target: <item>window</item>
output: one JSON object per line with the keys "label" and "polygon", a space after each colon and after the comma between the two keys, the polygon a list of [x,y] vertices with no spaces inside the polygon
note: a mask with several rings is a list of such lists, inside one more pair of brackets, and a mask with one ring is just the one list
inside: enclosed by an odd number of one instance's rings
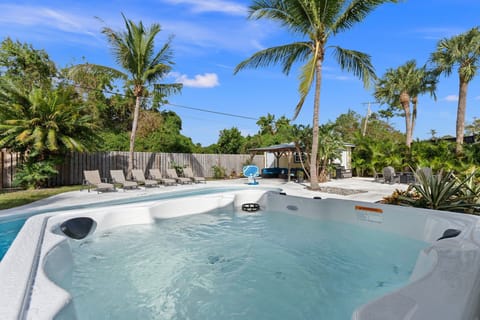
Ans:
{"label": "window", "polygon": [[[294,163],[301,163],[300,158],[300,154],[298,152],[294,152],[293,156],[294,160]],[[306,160],[306,154],[304,153],[301,154],[302,157],[302,161],[305,162]]]}

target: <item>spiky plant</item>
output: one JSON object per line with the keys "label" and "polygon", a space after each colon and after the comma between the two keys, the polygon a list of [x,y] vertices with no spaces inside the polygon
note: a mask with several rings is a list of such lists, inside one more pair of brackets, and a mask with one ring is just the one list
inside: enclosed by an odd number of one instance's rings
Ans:
{"label": "spiky plant", "polygon": [[459,179],[451,172],[446,173],[440,172],[436,175],[431,174],[427,174],[423,171],[419,170],[415,173],[416,183],[409,186],[408,190],[418,194],[419,197],[401,196],[399,201],[401,205],[426,208],[430,209],[439,210],[463,212],[470,212],[476,205],[474,200],[477,195],[468,187],[467,183],[475,173],[469,174],[465,179]]}

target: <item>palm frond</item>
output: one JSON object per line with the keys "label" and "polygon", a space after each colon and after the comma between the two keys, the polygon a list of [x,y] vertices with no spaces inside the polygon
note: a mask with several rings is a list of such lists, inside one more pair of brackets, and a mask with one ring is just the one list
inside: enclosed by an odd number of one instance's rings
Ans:
{"label": "palm frond", "polygon": [[262,50],[256,53],[236,66],[234,70],[234,74],[238,73],[241,69],[264,67],[277,64],[281,64],[283,68],[283,72],[288,75],[294,62],[300,62],[304,61],[308,58],[312,51],[311,43],[307,42],[297,42],[295,43],[274,47]]}
{"label": "palm frond", "polygon": [[164,64],[174,64],[173,60],[172,62],[171,60],[173,56],[173,52],[171,48],[171,43],[173,39],[173,36],[170,36],[166,42],[162,47],[158,53],[154,56],[151,62],[151,65]]}
{"label": "palm frond", "polygon": [[305,15],[306,13],[303,1],[295,0],[291,1],[273,0],[256,0],[249,8],[249,19],[256,19],[267,18],[279,22],[280,24],[294,32],[299,32],[303,34],[308,34],[309,27],[313,26],[311,16]]}
{"label": "palm frond", "polygon": [[300,112],[303,106],[303,104],[309,92],[313,82],[315,78],[315,74],[317,59],[317,55],[312,55],[311,59],[307,63],[302,66],[302,71],[300,75],[300,84],[299,86],[300,100],[297,104],[295,110],[292,120],[295,120]]}
{"label": "palm frond", "polygon": [[345,49],[334,45],[334,55],[342,70],[346,70],[352,73],[363,81],[365,87],[369,88],[370,86],[376,78],[374,68],[371,62],[370,56],[364,53],[358,51]]}
{"label": "palm frond", "polygon": [[74,80],[78,78],[78,77],[82,77],[85,73],[91,73],[96,74],[101,73],[105,73],[113,78],[117,78],[125,80],[128,76],[124,73],[114,68],[109,67],[96,64],[84,63],[86,64],[81,64],[73,66],[67,69],[67,75],[70,79]]}
{"label": "palm frond", "polygon": [[155,94],[159,94],[165,96],[171,95],[172,94],[176,94],[180,93],[183,87],[183,84],[179,83],[175,83],[171,84],[155,84],[154,87],[154,92]]}
{"label": "palm frond", "polygon": [[366,16],[376,8],[381,5],[388,2],[397,4],[398,0],[352,0],[348,5],[343,12],[339,16],[336,21],[332,25],[331,29],[334,34],[350,29],[354,24],[359,22],[363,20]]}

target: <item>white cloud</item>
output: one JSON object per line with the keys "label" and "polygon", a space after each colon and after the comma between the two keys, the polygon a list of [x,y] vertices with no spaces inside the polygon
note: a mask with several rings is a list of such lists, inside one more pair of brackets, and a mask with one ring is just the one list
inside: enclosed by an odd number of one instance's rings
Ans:
{"label": "white cloud", "polygon": [[178,83],[182,83],[185,87],[204,88],[212,88],[220,85],[217,74],[213,73],[208,73],[196,75],[192,78],[188,78],[188,76],[183,74],[175,73],[171,73],[170,76],[174,77]]}
{"label": "white cloud", "polygon": [[444,98],[442,100],[450,102],[454,102],[458,101],[458,96],[456,95],[449,95]]}
{"label": "white cloud", "polygon": [[27,6],[4,4],[0,4],[0,11],[2,14],[0,17],[0,25],[19,25],[29,27],[47,27],[52,28],[66,32],[94,36],[98,33],[98,25],[92,24],[93,17],[86,18],[73,14],[62,11],[39,6]]}
{"label": "white cloud", "polygon": [[353,78],[348,76],[343,75],[339,75],[335,74],[325,73],[323,76],[324,78],[329,79],[341,81],[349,81],[353,80]]}
{"label": "white cloud", "polygon": [[415,32],[421,34],[424,39],[437,40],[439,40],[443,38],[448,38],[459,34],[465,31],[465,30],[458,28],[445,28],[427,27],[425,28],[420,28],[415,30]]}
{"label": "white cloud", "polygon": [[218,0],[165,0],[165,2],[172,4],[184,4],[188,5],[193,12],[203,13],[206,12],[219,12],[234,15],[246,15],[248,9],[244,6],[230,1]]}
{"label": "white cloud", "polygon": [[191,54],[198,54],[204,51],[194,52],[200,48],[233,51],[236,53],[244,53],[249,56],[252,52],[264,47],[259,44],[264,37],[265,39],[271,31],[269,25],[263,25],[256,23],[249,22],[245,23],[244,19],[233,19],[223,22],[224,26],[220,29],[214,20],[210,21],[202,21],[172,20],[164,19],[162,22],[163,29],[166,34],[175,34],[174,44],[177,48],[182,47],[192,50]]}

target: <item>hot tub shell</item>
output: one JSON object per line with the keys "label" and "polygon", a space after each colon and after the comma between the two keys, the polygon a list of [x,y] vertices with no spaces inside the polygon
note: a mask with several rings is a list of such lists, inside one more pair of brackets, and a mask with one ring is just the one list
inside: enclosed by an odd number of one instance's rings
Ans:
{"label": "hot tub shell", "polygon": [[[464,320],[479,319],[480,272],[479,219],[475,216],[454,213],[333,199],[310,199],[288,196],[277,192],[257,190],[246,190],[178,199],[155,201],[105,208],[74,210],[34,216],[28,220],[0,264],[0,282],[2,286],[0,293],[0,319],[50,319],[55,318],[75,319],[75,312],[70,294],[54,283],[63,282],[71,276],[73,261],[68,239],[60,229],[62,223],[74,217],[91,217],[95,222],[90,234],[105,232],[110,229],[126,225],[155,223],[156,220],[220,210],[232,210],[241,214],[255,214],[240,211],[244,203],[259,203],[260,210],[277,211],[365,226],[373,230],[382,230],[429,243],[429,247],[421,251],[408,284],[397,290],[359,307],[352,315],[352,319],[359,320],[389,319],[393,320],[454,319]],[[456,229],[462,232],[456,237],[437,241],[447,229]]]}

